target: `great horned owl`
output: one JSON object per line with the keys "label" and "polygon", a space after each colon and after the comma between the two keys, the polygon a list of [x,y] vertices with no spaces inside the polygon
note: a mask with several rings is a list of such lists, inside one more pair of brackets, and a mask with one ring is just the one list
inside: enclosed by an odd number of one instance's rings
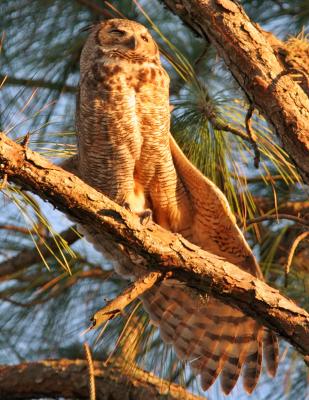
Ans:
{"label": "great horned owl", "polygon": [[[155,222],[173,232],[181,233],[184,237],[200,247],[226,259],[262,279],[262,273],[231,212],[227,200],[220,190],[194,167],[184,155],[170,134],[169,89],[169,77],[160,62],[158,47],[145,27],[133,21],[112,18],[93,27],[81,54],[80,90],[77,102],[76,122],[78,139],[79,173],[85,181],[120,204],[128,206],[134,213],[142,213],[150,209]],[[207,390],[220,373],[222,390],[228,394],[233,388],[241,372],[245,389],[251,394],[260,376],[263,347],[269,373],[275,375],[278,361],[278,348],[276,336],[239,310],[210,297],[206,305],[191,297],[188,289],[175,282],[166,281],[156,286],[143,295],[143,303],[153,323],[159,327],[162,339],[173,345],[179,358],[188,361],[195,372],[201,375],[202,389]],[[117,270],[126,275],[134,275],[134,266],[128,271],[129,259],[124,255],[120,255],[116,245],[104,242],[97,236],[90,239],[102,250],[117,258]]]}

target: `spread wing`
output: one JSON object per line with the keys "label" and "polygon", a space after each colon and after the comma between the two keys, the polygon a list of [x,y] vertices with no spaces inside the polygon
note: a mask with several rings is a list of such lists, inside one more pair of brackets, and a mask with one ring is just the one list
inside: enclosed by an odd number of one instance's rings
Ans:
{"label": "spread wing", "polygon": [[172,136],[170,136],[170,146],[175,167],[179,178],[187,191],[193,211],[192,241],[202,248],[225,258],[230,262],[249,272],[260,279],[264,279],[259,266],[253,254],[242,233],[236,224],[236,221],[225,196],[216,185],[202,174],[187,158],[183,153]]}
{"label": "spread wing", "polygon": [[[168,343],[173,345],[178,357],[189,362],[193,371],[201,376],[201,383],[204,390],[208,389],[220,374],[222,390],[227,394],[233,389],[242,370],[244,387],[250,394],[256,386],[261,370],[263,349],[269,373],[273,376],[276,372],[278,361],[278,345],[276,336],[271,332],[265,329],[255,320],[247,316],[241,311],[210,297],[205,305],[197,299],[190,296],[190,290],[177,282],[167,281],[143,295],[143,304],[154,324],[160,328],[161,337]],[[204,249],[221,256],[261,279],[262,273],[256,260],[242,233],[237,226],[227,200],[220,190],[197,170],[184,155],[172,137],[170,137],[170,144],[173,160],[177,175],[185,189],[191,209],[187,211],[192,215],[191,231],[186,230],[186,238]]]}

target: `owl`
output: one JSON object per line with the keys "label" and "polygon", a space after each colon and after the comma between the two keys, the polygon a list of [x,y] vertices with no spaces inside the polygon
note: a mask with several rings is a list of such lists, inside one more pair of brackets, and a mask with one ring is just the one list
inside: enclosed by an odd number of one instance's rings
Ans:
{"label": "owl", "polygon": [[[262,280],[262,273],[249,246],[236,224],[228,203],[222,192],[193,166],[180,149],[170,133],[169,78],[160,61],[158,46],[144,26],[133,21],[120,19],[112,19],[100,23],[92,28],[81,54],[79,94],[77,100],[76,125],[78,144],[78,172],[83,180],[121,205],[142,216],[150,212],[154,221],[166,229],[180,234],[196,245],[225,259]],[[253,319],[247,316],[241,311],[210,296],[205,303],[190,295],[190,289],[174,280],[167,280],[155,286],[142,296],[143,305],[153,323],[159,328],[162,339],[173,346],[179,359],[188,362],[194,373],[200,375],[202,389],[207,390],[220,374],[221,389],[228,395],[242,373],[244,389],[251,394],[257,383],[261,369],[263,352],[269,374],[275,375],[278,362],[278,346],[276,336]],[[134,259],[116,243],[111,243],[84,229],[86,235],[104,255],[113,259],[116,271],[124,276],[137,277]]]}

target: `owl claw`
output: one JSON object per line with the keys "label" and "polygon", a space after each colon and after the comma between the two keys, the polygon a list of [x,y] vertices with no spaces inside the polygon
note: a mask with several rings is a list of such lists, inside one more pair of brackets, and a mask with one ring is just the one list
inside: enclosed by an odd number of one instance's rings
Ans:
{"label": "owl claw", "polygon": [[129,211],[134,213],[138,216],[140,217],[140,223],[143,225],[145,225],[149,223],[152,219],[152,211],[151,209],[147,209],[142,211],[136,212],[134,212],[130,206],[131,205],[127,202],[124,202],[123,205],[124,208]]}
{"label": "owl claw", "polygon": [[152,219],[152,211],[151,209],[147,209],[143,211],[136,214],[140,217],[140,223],[143,225],[147,225]]}
{"label": "owl claw", "polygon": [[124,202],[123,205],[123,207],[127,210],[131,212],[133,212],[130,206],[129,202]]}

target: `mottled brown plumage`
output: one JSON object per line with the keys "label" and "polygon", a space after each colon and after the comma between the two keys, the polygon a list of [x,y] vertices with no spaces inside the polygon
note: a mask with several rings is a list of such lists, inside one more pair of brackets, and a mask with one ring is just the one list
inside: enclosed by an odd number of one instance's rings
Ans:
{"label": "mottled brown plumage", "polygon": [[[79,172],[85,181],[117,202],[130,208],[133,212],[141,214],[150,209],[155,222],[169,230],[180,233],[195,244],[224,258],[262,279],[262,273],[231,212],[227,200],[220,190],[191,164],[179,148],[169,132],[169,78],[161,65],[157,46],[145,27],[133,21],[114,19],[99,24],[93,28],[82,52],[81,62],[80,92],[78,97],[76,119],[79,156]],[[261,369],[263,340],[265,356],[270,374],[275,375],[278,361],[278,351],[277,340],[274,334],[265,330],[260,324],[240,311],[210,297],[206,304],[189,295],[191,291],[176,281],[165,281],[143,295],[143,304],[154,324],[159,327],[163,340],[173,345],[179,358],[190,362],[192,369],[201,376],[202,387],[206,390],[220,374],[223,391],[229,394],[242,371],[245,389],[250,393],[255,388]],[[116,261],[115,268],[121,274],[134,276],[133,261],[114,243],[101,242],[99,236],[91,237],[91,232],[87,232],[89,238],[104,254],[109,253]]]}

